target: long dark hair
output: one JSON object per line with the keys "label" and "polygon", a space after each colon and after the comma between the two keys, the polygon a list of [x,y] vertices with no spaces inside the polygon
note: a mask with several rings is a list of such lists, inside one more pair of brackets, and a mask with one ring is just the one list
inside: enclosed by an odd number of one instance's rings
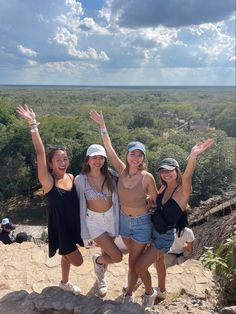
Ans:
{"label": "long dark hair", "polygon": [[184,228],[188,226],[188,222],[187,213],[186,211],[183,211],[181,216],[177,224],[176,225],[176,232],[178,237],[182,236],[181,235],[181,233],[184,229]]}
{"label": "long dark hair", "polygon": [[67,155],[68,156],[66,148],[63,146],[48,146],[47,148],[47,152],[46,157],[48,170],[51,175],[53,171],[52,170],[50,166],[50,164],[52,161],[53,157],[57,151],[64,151]]}
{"label": "long dark hair", "polygon": [[[104,181],[103,181],[101,189],[103,190],[104,185],[106,184],[108,188],[109,191],[113,192],[114,188],[113,189],[113,184],[111,174],[109,172],[108,167],[108,163],[106,158],[104,157],[105,159],[104,164],[101,168],[100,170],[101,172],[104,176]],[[87,156],[82,166],[81,174],[87,174],[89,173],[91,169],[88,163],[89,157],[90,156]]]}
{"label": "long dark hair", "polygon": [[[177,180],[177,185],[180,186],[182,185],[182,175],[180,170],[177,166],[177,168],[175,168],[176,174],[177,172],[177,177],[176,182]],[[160,180],[162,185],[167,186],[167,185],[166,181],[163,180],[160,174],[159,172],[159,174]]]}

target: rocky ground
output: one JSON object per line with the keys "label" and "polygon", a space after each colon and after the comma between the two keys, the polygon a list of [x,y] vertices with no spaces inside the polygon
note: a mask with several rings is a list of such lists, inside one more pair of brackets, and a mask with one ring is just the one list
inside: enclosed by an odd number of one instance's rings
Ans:
{"label": "rocky ground", "polygon": [[[199,261],[190,259],[182,264],[168,268],[167,282],[168,298],[145,312],[140,305],[142,300],[143,288],[142,284],[135,293],[135,303],[127,305],[122,304],[122,286],[126,280],[127,272],[127,254],[121,263],[110,266],[106,274],[106,278],[109,286],[108,294],[102,299],[97,296],[96,281],[91,257],[95,253],[99,251],[99,248],[93,247],[89,249],[83,248],[81,249],[84,259],[84,263],[80,268],[72,267],[71,272],[71,281],[80,286],[82,293],[80,296],[73,296],[72,293],[62,291],[57,287],[60,280],[60,257],[57,255],[50,259],[47,257],[47,244],[42,244],[38,245],[32,242],[25,242],[21,244],[4,245],[0,243],[0,253],[1,257],[0,272],[0,313],[15,314],[23,313],[27,314],[36,313],[80,313],[84,314],[119,313],[194,313],[198,314],[217,313],[220,311],[215,304],[215,292],[217,287],[211,272],[203,268]],[[151,267],[151,270],[154,286],[157,285],[157,279],[154,267]]]}
{"label": "rocky ground", "polygon": [[[49,314],[56,313],[65,314],[74,313],[87,314],[146,313],[168,314],[173,313],[185,314],[189,313],[200,314],[220,313],[225,314],[236,313],[236,307],[222,308],[217,305],[217,292],[219,288],[211,272],[205,269],[197,259],[204,250],[204,246],[217,246],[227,238],[236,223],[236,211],[229,215],[220,217],[210,217],[206,223],[193,227],[196,238],[192,258],[182,264],[167,268],[167,285],[168,295],[167,299],[158,303],[152,308],[145,311],[141,308],[142,296],[144,289],[142,284],[135,293],[135,303],[127,305],[122,304],[122,286],[126,282],[127,270],[127,254],[121,263],[112,265],[108,269],[106,276],[109,287],[107,295],[102,299],[97,296],[96,281],[91,258],[93,254],[99,251],[98,247],[84,248],[80,249],[85,260],[80,268],[72,267],[71,272],[71,281],[80,286],[82,291],[81,296],[75,296],[58,288],[58,284],[61,278],[60,273],[60,258],[58,254],[49,260],[47,244],[41,241],[27,242],[20,244],[4,245],[0,242],[0,254],[1,258],[0,269],[0,314],[34,314],[40,313]],[[31,226],[17,225],[15,232],[25,231],[36,239],[40,238],[45,226]],[[154,267],[150,267],[154,286],[157,286],[157,277]]]}

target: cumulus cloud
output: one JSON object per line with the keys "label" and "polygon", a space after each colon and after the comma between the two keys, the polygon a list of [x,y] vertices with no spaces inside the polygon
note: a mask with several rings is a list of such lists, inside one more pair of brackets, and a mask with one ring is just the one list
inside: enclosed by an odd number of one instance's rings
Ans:
{"label": "cumulus cloud", "polygon": [[104,51],[102,51],[99,54],[94,48],[90,47],[86,50],[81,50],[77,49],[78,44],[78,40],[77,36],[64,27],[61,28],[59,28],[54,39],[57,43],[62,45],[65,46],[69,55],[80,59],[90,59],[103,61],[107,61],[110,59]]}
{"label": "cumulus cloud", "polygon": [[[35,83],[53,83],[119,84],[179,84],[189,82],[205,84],[201,74],[205,71],[206,82],[215,82],[213,78],[214,72],[218,81],[227,84],[235,81],[234,67],[235,59],[235,18],[232,14],[234,10],[234,0],[170,0],[99,0],[94,1],[64,0],[50,1],[46,0],[34,1],[28,1],[16,0],[12,3],[7,0],[1,0],[0,21],[0,79],[3,83],[13,70],[12,80],[19,76],[18,82],[30,82],[30,74]],[[200,75],[193,80],[194,75],[201,67]],[[182,72],[184,80],[180,80]],[[65,75],[56,75],[61,72]],[[207,75],[211,72],[212,76]]]}
{"label": "cumulus cloud", "polygon": [[33,60],[29,60],[27,61],[29,65],[34,66],[38,65],[38,62],[37,62]]}
{"label": "cumulus cloud", "polygon": [[81,3],[74,0],[66,0],[66,6],[68,7],[68,11],[64,14],[59,15],[54,19],[62,26],[58,26],[53,41],[60,45],[65,46],[68,55],[80,59],[89,59],[97,61],[108,61],[109,58],[106,52],[102,50],[99,52],[93,47],[90,46],[85,49],[81,49],[82,44],[81,43],[84,39],[86,37],[93,33],[101,34],[102,33],[107,33],[107,30],[101,27],[90,17],[83,17],[84,13]]}
{"label": "cumulus cloud", "polygon": [[106,4],[101,11],[101,15],[106,18],[110,25],[116,24],[122,27],[132,28],[147,27],[156,27],[160,25],[168,27],[178,27],[192,25],[199,25],[203,23],[215,23],[231,16],[235,10],[235,0],[229,0],[225,1],[219,0],[173,0],[169,1],[163,0],[128,0],[124,1],[116,0],[106,0]]}
{"label": "cumulus cloud", "polygon": [[76,64],[75,64],[71,62],[66,61],[64,62],[48,62],[43,65],[44,69],[49,72],[60,73],[72,73],[77,72],[77,68]]}
{"label": "cumulus cloud", "polygon": [[39,53],[29,48],[27,48],[20,44],[18,44],[17,47],[20,52],[24,55],[28,56],[29,57],[36,57],[38,54]]}

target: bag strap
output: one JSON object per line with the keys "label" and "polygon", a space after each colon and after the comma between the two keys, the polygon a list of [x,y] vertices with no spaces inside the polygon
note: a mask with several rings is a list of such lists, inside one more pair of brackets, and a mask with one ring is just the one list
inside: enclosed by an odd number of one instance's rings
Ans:
{"label": "bag strap", "polygon": [[174,189],[171,195],[170,194],[170,198],[171,198],[179,186],[178,184]]}

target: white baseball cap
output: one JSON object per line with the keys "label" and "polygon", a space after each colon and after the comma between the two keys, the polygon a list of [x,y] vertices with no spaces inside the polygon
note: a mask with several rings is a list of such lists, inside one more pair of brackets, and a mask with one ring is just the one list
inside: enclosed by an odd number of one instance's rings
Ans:
{"label": "white baseball cap", "polygon": [[106,158],[107,158],[107,155],[105,149],[102,145],[97,144],[93,144],[89,146],[86,153],[86,156],[91,156],[89,157],[96,156],[102,156]]}
{"label": "white baseball cap", "polygon": [[4,225],[11,223],[10,222],[8,218],[3,218],[1,224]]}

